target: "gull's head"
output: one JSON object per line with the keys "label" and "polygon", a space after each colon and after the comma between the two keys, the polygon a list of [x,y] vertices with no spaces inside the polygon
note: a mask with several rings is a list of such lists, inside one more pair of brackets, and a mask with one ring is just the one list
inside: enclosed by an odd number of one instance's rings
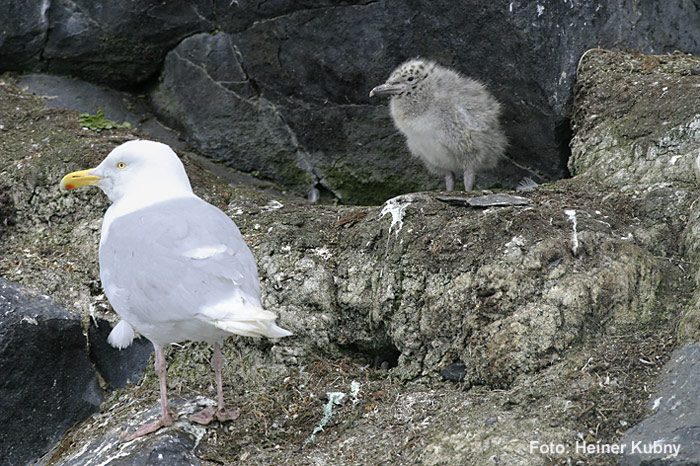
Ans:
{"label": "gull's head", "polygon": [[419,59],[412,59],[398,66],[391,74],[385,84],[379,85],[371,90],[369,96],[396,96],[400,97],[409,94],[421,84],[426,78],[432,74],[436,66],[435,62]]}
{"label": "gull's head", "polygon": [[114,149],[97,167],[70,173],[61,180],[61,187],[71,190],[84,186],[94,185],[102,189],[113,203],[128,195],[133,195],[148,198],[166,199],[191,194],[192,190],[182,163],[172,149],[167,145],[153,141],[138,140],[127,142]]}

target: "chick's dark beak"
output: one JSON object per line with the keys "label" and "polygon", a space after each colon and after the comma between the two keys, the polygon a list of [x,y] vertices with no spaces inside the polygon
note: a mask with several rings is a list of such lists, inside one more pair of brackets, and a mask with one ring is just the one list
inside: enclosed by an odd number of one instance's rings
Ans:
{"label": "chick's dark beak", "polygon": [[400,93],[404,91],[405,86],[401,84],[390,84],[386,83],[373,88],[370,92],[369,97],[380,96],[386,96],[395,95]]}

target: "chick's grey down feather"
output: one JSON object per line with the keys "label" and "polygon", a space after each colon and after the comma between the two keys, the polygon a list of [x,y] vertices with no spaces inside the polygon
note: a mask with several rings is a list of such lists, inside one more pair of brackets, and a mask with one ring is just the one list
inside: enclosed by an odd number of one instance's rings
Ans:
{"label": "chick's grey down feather", "polygon": [[483,84],[428,60],[414,59],[404,63],[394,70],[385,84],[375,87],[369,95],[389,95],[391,115],[398,130],[405,136],[410,153],[422,160],[428,170],[445,176],[448,191],[454,188],[454,172],[464,172],[465,190],[470,190],[477,170],[494,167],[505,152],[507,140],[500,123],[501,105]]}

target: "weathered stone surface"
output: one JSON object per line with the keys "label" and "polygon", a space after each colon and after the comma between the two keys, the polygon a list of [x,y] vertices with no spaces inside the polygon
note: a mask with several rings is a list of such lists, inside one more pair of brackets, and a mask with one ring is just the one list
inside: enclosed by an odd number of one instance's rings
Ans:
{"label": "weathered stone surface", "polygon": [[72,75],[94,82],[108,84],[119,88],[135,86],[152,77],[160,69],[165,54],[181,40],[194,32],[211,29],[212,4],[208,1],[200,1],[183,3],[115,2],[105,4],[84,0],[52,0],[47,14],[51,32],[48,36],[42,50],[42,67],[55,73]]}
{"label": "weathered stone surface", "polygon": [[626,453],[623,457],[620,464],[627,466],[652,465],[662,466],[669,465],[700,465],[700,394],[698,390],[700,386],[700,374],[697,367],[700,362],[700,345],[692,344],[675,351],[663,370],[662,380],[651,397],[648,407],[654,414],[626,432],[621,444],[626,446]]}
{"label": "weathered stone surface", "polygon": [[[700,116],[696,110],[700,105],[697,89],[700,84],[700,59],[680,54],[668,56],[650,56],[592,49],[580,62],[573,122],[572,158],[569,163],[572,174],[603,189],[625,192],[640,200],[641,208],[638,227],[634,227],[633,236],[655,254],[664,254],[676,248],[680,237],[687,257],[678,267],[686,273],[696,275],[695,283],[700,283],[697,275],[700,246],[699,213],[697,203],[691,203],[696,196],[698,182],[695,176],[696,162],[700,148],[697,142],[700,138]],[[692,306],[683,314],[678,334],[683,338],[695,338],[699,335],[700,307],[696,297]],[[619,100],[619,105],[610,105],[611,100]]]}
{"label": "weathered stone surface", "polygon": [[3,0],[0,4],[0,9],[3,13],[0,23],[0,60],[2,64],[0,70],[17,69],[25,69],[39,62],[41,53],[45,44],[49,25],[47,11],[50,5],[50,0],[30,2],[18,2],[11,0]]}
{"label": "weathered stone surface", "polygon": [[103,395],[95,373],[87,356],[87,343],[78,317],[57,306],[46,295],[35,295],[5,280],[0,278],[0,372],[4,375],[0,379],[0,420],[4,428],[0,431],[0,455],[2,464],[26,464],[49,450],[69,428],[98,411]]}
{"label": "weathered stone surface", "polygon": [[15,211],[12,199],[10,195],[5,188],[6,187],[0,185],[0,237],[6,229],[14,223],[14,217]]}
{"label": "weathered stone surface", "polygon": [[113,327],[105,319],[95,319],[89,327],[88,338],[90,346],[90,357],[103,380],[110,388],[123,388],[129,383],[136,383],[141,379],[153,352],[153,345],[145,338],[136,338],[129,347],[120,350],[108,345],[107,338]]}
{"label": "weathered stone surface", "polygon": [[[677,318],[692,297],[692,283],[678,265],[684,265],[682,234],[693,191],[671,184],[641,194],[610,189],[583,178],[542,186],[523,194],[531,205],[472,209],[439,202],[439,193],[417,193],[393,199],[380,207],[311,206],[244,188],[222,186],[184,157],[197,192],[223,208],[238,222],[258,261],[266,306],[280,313],[281,323],[295,331],[295,336],[276,343],[240,339],[225,346],[224,388],[227,402],[243,408],[237,422],[207,427],[194,453],[203,462],[258,464],[415,464],[452,465],[496,463],[518,465],[551,464],[551,458],[529,449],[530,441],[562,443],[571,449],[567,455],[554,457],[554,461],[609,464],[604,458],[577,457],[572,446],[579,437],[606,442],[618,441],[621,426],[636,425],[646,413],[648,392],[674,344]],[[79,130],[68,113],[48,109],[8,85],[0,86],[2,111],[13,125],[0,144],[0,180],[13,192],[17,224],[0,240],[3,252],[2,272],[50,290],[52,296],[84,314],[113,319],[101,295],[95,265],[97,233],[105,204],[102,194],[91,190],[62,196],[55,185],[64,172],[92,165],[131,133],[122,130],[98,135]],[[158,406],[157,378],[150,367],[140,383],[112,392],[95,422],[77,427],[56,450],[55,465],[86,451],[107,433],[132,425]],[[168,353],[171,398],[189,400],[214,394],[210,364],[211,348],[191,343]],[[331,392],[344,392],[346,402],[332,406],[332,419],[313,441],[307,441],[324,416]],[[465,365],[463,382],[442,382],[439,371],[460,360]],[[375,364],[400,351],[396,367],[389,371],[373,368]],[[170,435],[188,423],[184,423],[153,436]],[[645,233],[667,224],[665,235]]]}
{"label": "weathered stone surface", "polygon": [[[648,56],[593,49],[581,61],[575,94],[571,170],[580,179],[596,185],[602,189],[630,193],[643,206],[634,238],[658,254],[665,254],[681,242],[685,257],[677,265],[688,281],[695,275],[695,288],[699,282],[698,275],[699,227],[700,209],[695,201],[698,183],[694,169],[698,155],[698,104],[697,89],[700,84],[697,74],[700,61],[695,57],[678,54],[670,56]],[[696,384],[698,345],[688,345],[674,352],[664,371],[663,378],[650,397],[648,407],[654,414],[627,431],[620,443],[626,448],[620,464],[631,465],[700,464],[700,454],[697,450],[697,403],[693,388]],[[673,310],[679,323],[678,332],[681,341],[697,339],[700,316],[697,291],[687,306],[681,303]]]}
{"label": "weathered stone surface", "polygon": [[[194,449],[205,434],[205,429],[187,422],[177,422],[173,428],[165,432],[140,438],[130,442],[123,442],[124,435],[133,431],[142,423],[155,421],[160,414],[160,407],[155,407],[146,413],[132,425],[128,426],[111,426],[111,429],[105,429],[104,419],[87,423],[85,428],[94,433],[99,432],[92,443],[85,449],[62,460],[60,464],[64,466],[93,466],[98,459],[103,464],[111,466],[198,466],[202,464],[194,453]],[[182,403],[178,400],[172,405],[174,409],[191,414],[200,408],[196,402]],[[41,462],[38,466],[56,464],[50,457]]]}
{"label": "weathered stone surface", "polygon": [[280,113],[270,101],[257,95],[256,89],[239,64],[236,52],[229,35],[221,33],[216,35],[202,34],[185,39],[173,52],[168,54],[165,64],[167,71],[152,98],[154,109],[169,123],[183,131],[192,145],[203,153],[243,171],[258,171],[266,177],[280,180],[302,192],[313,185],[311,168],[304,159],[294,134],[290,131]]}
{"label": "weathered stone surface", "polygon": [[[696,91],[700,81],[695,71],[700,64],[697,58],[680,54],[671,56],[648,56],[593,49],[585,55],[580,64],[573,121],[572,157],[569,163],[572,173],[604,190],[614,190],[627,193],[642,201],[642,215],[634,236],[654,253],[664,254],[676,247],[677,234],[685,228],[689,213],[687,207],[694,197],[697,184],[693,168],[698,152],[697,140],[700,136],[700,120],[696,109],[700,102]],[[612,99],[619,100],[619,105],[609,105]]]}
{"label": "weathered stone surface", "polygon": [[[616,204],[631,201],[623,196],[602,200],[603,194],[582,200],[574,183],[563,188],[546,190],[534,196],[531,207],[505,207],[477,210],[445,205],[429,194],[410,194],[388,201],[384,208],[324,209],[307,218],[303,207],[232,217],[246,230],[255,222],[262,234],[251,237],[265,288],[264,304],[280,311],[281,319],[297,336],[292,342],[282,341],[280,347],[295,346],[295,356],[311,349],[337,355],[343,346],[357,348],[370,355],[393,344],[401,353],[397,371],[407,377],[429,374],[459,360],[467,365],[466,383],[506,387],[522,372],[529,372],[548,365],[576,339],[593,330],[587,323],[599,312],[615,312],[608,317],[622,323],[653,318],[656,290],[661,279],[656,259],[629,239],[631,218],[615,209]],[[578,199],[576,208],[569,210],[571,197]]]}
{"label": "weathered stone surface", "polygon": [[[586,105],[576,105],[572,123],[575,135],[572,141],[572,156],[569,162],[570,171],[607,189],[614,189],[624,192],[639,193],[670,185],[693,190],[697,184],[693,167],[699,151],[697,141],[700,137],[700,97],[697,92],[700,81],[700,59],[682,54],[667,56],[652,56],[591,49],[581,60],[576,88],[575,100]],[[610,106],[612,98],[620,99],[620,105]]]}

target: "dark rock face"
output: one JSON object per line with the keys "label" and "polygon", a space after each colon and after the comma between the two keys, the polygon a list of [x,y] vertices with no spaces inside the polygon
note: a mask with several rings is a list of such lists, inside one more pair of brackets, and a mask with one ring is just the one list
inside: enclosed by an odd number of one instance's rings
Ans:
{"label": "dark rock face", "polygon": [[[185,4],[137,2],[101,6],[87,0],[60,0],[41,6],[8,5],[17,15],[5,15],[0,53],[3,69],[42,69],[121,87],[136,87],[160,75],[160,83],[152,98],[157,109],[200,153],[246,171],[255,171],[299,192],[315,184],[347,203],[377,203],[407,191],[439,188],[440,180],[428,174],[418,161],[411,158],[391,122],[384,101],[369,102],[367,91],[384,80],[397,64],[416,55],[430,58],[484,82],[504,105],[504,126],[510,141],[509,161],[477,177],[477,186],[515,186],[525,174],[539,180],[566,177],[570,134],[568,117],[575,71],[580,55],[591,46],[618,47],[653,53],[699,51],[700,30],[695,25],[696,6],[688,0],[663,5],[629,0],[503,3],[474,0],[465,4],[446,1],[315,2],[288,0],[258,3],[202,0]],[[224,31],[212,36],[195,34]]]}
{"label": "dark rock face", "polygon": [[182,3],[116,2],[104,4],[87,0],[54,0],[48,10],[49,32],[42,54],[43,68],[55,73],[73,75],[95,82],[108,84],[118,88],[138,85],[155,74],[161,66],[166,52],[171,49],[182,39],[195,32],[211,29],[212,25],[206,17],[211,17],[211,2],[199,1]]}
{"label": "dark rock face", "polygon": [[239,63],[237,53],[228,34],[200,34],[184,40],[176,49],[167,56],[165,66],[169,72],[164,75],[160,85],[153,96],[154,109],[172,125],[182,130],[191,144],[203,153],[231,164],[238,169],[246,171],[256,170],[267,177],[284,180],[287,185],[303,190],[312,184],[309,169],[300,158],[300,148],[293,133],[288,127],[279,112],[271,102],[260,96]]}
{"label": "dark rock face", "polygon": [[[700,359],[700,345],[692,344],[675,351],[664,369],[664,377],[655,394],[652,395],[649,407],[655,413],[628,431],[622,443],[626,446],[626,453],[620,463],[627,466],[650,465],[691,465],[700,464],[700,399],[698,391],[700,384],[700,374],[697,369]],[[674,446],[679,448],[675,455],[672,451]]]}
{"label": "dark rock face", "polygon": [[[176,427],[151,434],[127,445],[120,436],[123,432],[117,429],[108,431],[105,435],[96,438],[85,450],[61,463],[64,466],[89,466],[98,461],[114,466],[199,466],[201,463],[194,452],[198,440],[196,436],[201,433],[195,428],[185,429]],[[159,406],[149,411],[153,422],[159,415]],[[181,403],[173,403],[173,407],[181,408]]]}
{"label": "dark rock face", "polygon": [[24,464],[46,452],[63,434],[70,427],[98,411],[103,395],[87,355],[85,339],[79,319],[53,304],[46,296],[30,297],[23,290],[10,282],[0,279],[0,371],[3,375],[0,381],[0,422],[4,426],[0,431],[0,457],[3,464]]}
{"label": "dark rock face", "polygon": [[88,335],[90,342],[90,356],[100,374],[108,385],[115,388],[121,388],[132,382],[137,382],[143,374],[153,351],[153,345],[145,338],[136,338],[129,347],[121,350],[114,348],[107,343],[107,338],[112,329],[111,325],[103,319],[97,319],[98,325],[91,324]]}
{"label": "dark rock face", "polygon": [[0,68],[5,69],[22,69],[38,62],[46,37],[49,24],[47,12],[50,2],[46,0],[33,2],[18,2],[10,0],[2,0],[0,4],[0,9],[3,13],[0,22],[0,60],[2,64]]}
{"label": "dark rock face", "polygon": [[[399,1],[309,9],[300,8],[240,30],[238,24],[229,28],[232,50],[227,59],[244,70],[247,81],[273,106],[296,142],[287,154],[295,154],[298,166],[307,167],[313,182],[321,185],[347,203],[375,203],[402,192],[439,187],[440,180],[427,174],[417,161],[412,159],[392,124],[384,101],[369,102],[367,91],[384,80],[397,63],[414,56],[425,56],[485,82],[505,105],[504,124],[511,143],[509,153],[512,162],[504,162],[498,169],[478,175],[477,183],[483,186],[498,184],[513,186],[524,176],[551,179],[567,176],[569,130],[568,111],[577,60],[586,49],[603,43],[653,51],[670,51],[682,44],[688,52],[698,48],[692,34],[676,37],[667,23],[686,25],[680,29],[691,31],[684,4],[662,14],[612,2],[602,5],[574,1],[524,5],[474,2],[468,7],[440,1],[410,6]],[[215,112],[217,123],[210,128],[200,122],[200,132],[183,128],[186,138],[207,155],[248,170],[250,156],[240,156],[235,136],[244,131],[247,148],[256,139],[263,174],[290,186],[283,172],[275,173],[278,162],[264,154],[269,143],[237,124],[235,115],[221,120],[223,112]],[[199,115],[230,104],[210,99],[193,100],[187,96],[191,89],[221,88],[220,82],[234,81],[237,76],[181,80],[172,60],[164,68],[160,87],[172,90],[167,101],[159,106],[177,106],[179,101],[194,105],[185,111]],[[209,133],[219,134],[222,126],[231,134],[223,150],[197,141]],[[644,29],[627,32],[629,24],[644,24]],[[202,36],[188,40],[210,43],[214,40]],[[645,20],[664,15],[663,24]],[[157,108],[162,100],[162,92],[153,96]]]}

